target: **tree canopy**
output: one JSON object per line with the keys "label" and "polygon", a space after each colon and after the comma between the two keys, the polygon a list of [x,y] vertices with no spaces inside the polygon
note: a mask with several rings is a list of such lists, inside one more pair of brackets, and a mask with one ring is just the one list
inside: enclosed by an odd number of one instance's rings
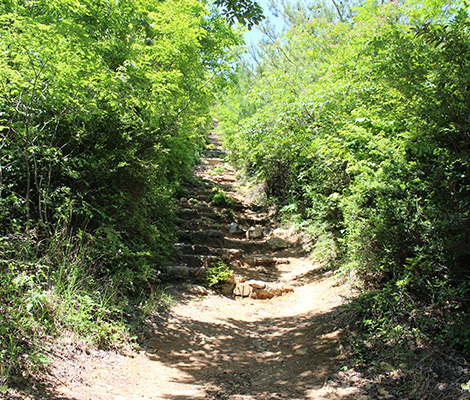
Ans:
{"label": "tree canopy", "polygon": [[215,5],[223,7],[228,18],[231,23],[235,22],[235,20],[242,24],[247,25],[249,29],[254,25],[259,23],[263,20],[264,16],[263,11],[259,4],[254,1],[250,0],[215,0],[214,3]]}

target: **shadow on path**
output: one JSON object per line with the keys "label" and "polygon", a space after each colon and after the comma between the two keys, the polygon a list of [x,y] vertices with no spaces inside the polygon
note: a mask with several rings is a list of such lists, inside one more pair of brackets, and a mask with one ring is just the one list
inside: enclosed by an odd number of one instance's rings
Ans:
{"label": "shadow on path", "polygon": [[[287,317],[263,317],[263,308],[259,309],[252,318],[260,317],[252,322],[228,317],[217,321],[204,321],[196,317],[178,316],[176,320],[170,319],[164,328],[166,337],[174,339],[149,358],[163,363],[172,368],[176,368],[184,372],[186,377],[190,376],[192,380],[184,382],[203,386],[210,398],[219,399],[237,398],[232,395],[247,396],[254,399],[299,398],[306,398],[311,390],[321,388],[328,378],[339,354],[336,321],[342,310],[338,307],[324,314],[308,315],[298,315]],[[190,397],[165,394],[162,399],[184,399]],[[243,302],[238,303],[243,307]]]}

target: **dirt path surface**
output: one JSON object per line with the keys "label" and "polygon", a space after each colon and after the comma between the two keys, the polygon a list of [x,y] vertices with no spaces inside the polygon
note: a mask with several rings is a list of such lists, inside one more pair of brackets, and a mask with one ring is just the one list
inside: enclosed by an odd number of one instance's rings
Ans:
{"label": "dirt path surface", "polygon": [[[213,135],[203,163],[196,170],[197,179],[188,189],[188,195],[180,200],[178,262],[168,270],[176,279],[170,291],[174,300],[170,310],[155,312],[146,320],[139,339],[140,350],[124,355],[102,351],[76,351],[72,359],[56,359],[51,373],[56,384],[47,399],[103,400],[172,399],[274,399],[339,399],[355,394],[354,383],[349,387],[337,387],[329,378],[341,365],[341,345],[338,339],[341,328],[341,305],[348,288],[337,283],[331,275],[312,263],[305,255],[302,239],[288,231],[276,229],[270,213],[250,203],[240,191],[232,168],[223,161],[218,138]],[[195,279],[216,262],[223,262],[235,271],[231,283],[219,287],[226,295],[207,290],[196,283]],[[214,207],[214,193],[221,193],[216,186],[231,198],[232,203]]]}

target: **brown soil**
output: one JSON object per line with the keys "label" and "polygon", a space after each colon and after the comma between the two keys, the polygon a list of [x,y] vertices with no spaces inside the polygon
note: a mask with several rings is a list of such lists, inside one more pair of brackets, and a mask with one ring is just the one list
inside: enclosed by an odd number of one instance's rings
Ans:
{"label": "brown soil", "polygon": [[336,364],[341,351],[337,338],[339,330],[335,323],[341,301],[341,287],[335,286],[332,277],[322,276],[291,294],[270,300],[232,299],[214,294],[200,297],[175,293],[175,305],[167,315],[155,315],[147,321],[147,326],[153,326],[153,332],[147,330],[143,344],[145,350],[127,356],[101,351],[77,354],[73,360],[55,360],[53,371],[58,383],[54,390],[58,398],[83,400],[88,399],[249,399],[340,399],[340,391],[327,387],[330,368]]}

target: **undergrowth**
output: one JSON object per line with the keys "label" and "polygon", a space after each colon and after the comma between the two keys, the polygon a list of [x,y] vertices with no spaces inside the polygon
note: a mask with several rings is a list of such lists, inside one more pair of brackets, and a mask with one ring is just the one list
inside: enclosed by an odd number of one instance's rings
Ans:
{"label": "undergrowth", "polygon": [[[70,336],[92,347],[104,349],[115,349],[132,344],[134,327],[158,304],[164,304],[170,301],[163,289],[152,289],[159,281],[148,282],[150,291],[145,288],[140,288],[140,293],[128,291],[128,284],[122,276],[110,275],[99,278],[90,274],[89,245],[79,238],[70,236],[59,232],[49,244],[41,243],[32,235],[12,235],[0,238],[0,339],[0,389],[5,391],[11,382],[18,384],[25,376],[34,376],[36,372],[47,366],[52,356],[61,351],[57,341],[62,335]],[[37,248],[45,247],[39,255]]]}
{"label": "undergrowth", "polygon": [[[470,194],[469,123],[469,90],[463,83],[468,81],[470,21],[467,2],[455,0],[450,8],[444,7],[444,1],[364,2],[345,20],[335,21],[326,5],[322,17],[310,18],[306,8],[298,15],[299,20],[281,39],[261,52],[257,69],[240,68],[240,83],[227,93],[218,110],[221,120],[220,129],[232,157],[248,174],[263,181],[266,196],[277,203],[281,218],[293,220],[314,238],[313,257],[332,268],[358,286],[360,295],[349,305],[357,318],[355,329],[360,339],[351,342],[359,364],[371,363],[375,359],[400,358],[411,367],[421,357],[428,361],[439,359],[425,353],[426,349],[437,349],[446,354],[454,352],[466,357],[470,352],[469,198]],[[432,382],[432,373],[425,380]]]}
{"label": "undergrowth", "polygon": [[213,193],[211,197],[211,202],[214,206],[221,207],[229,207],[233,202],[233,200],[222,191],[221,190],[217,188]]}
{"label": "undergrowth", "polygon": [[219,260],[217,262],[213,263],[207,271],[204,279],[204,283],[209,287],[213,287],[219,284],[227,281],[233,273],[227,265],[223,261]]}

